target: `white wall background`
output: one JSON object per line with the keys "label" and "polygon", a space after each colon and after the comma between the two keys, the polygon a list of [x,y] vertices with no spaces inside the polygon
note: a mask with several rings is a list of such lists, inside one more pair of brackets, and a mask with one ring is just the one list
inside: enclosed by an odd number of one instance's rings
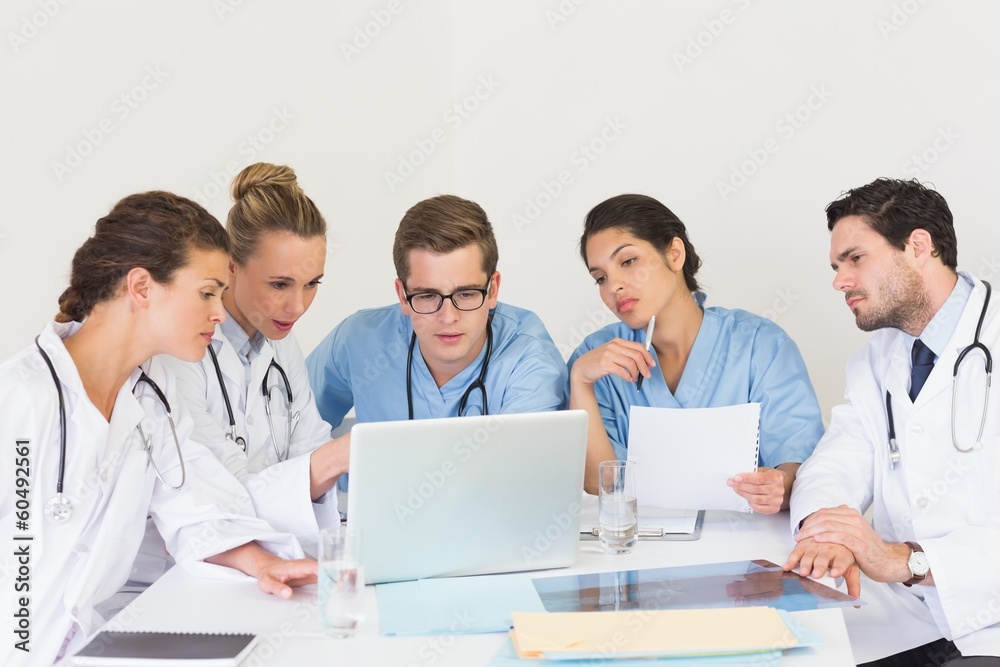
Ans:
{"label": "white wall background", "polygon": [[0,280],[3,284],[0,359],[25,346],[55,312],[73,252],[119,197],[157,187],[198,199],[224,221],[231,175],[257,159],[292,165],[331,225],[327,279],[297,331],[306,353],[349,312],[392,301],[391,237],[404,210],[424,197],[450,192],[479,201],[493,220],[501,247],[502,299],[538,311],[565,355],[591,330],[611,321],[575,251],[585,212],[608,196],[630,191],[656,196],[682,217],[705,264],[701,276],[712,304],[743,308],[772,317],[799,342],[826,414],[842,395],[844,361],[865,341],[831,282],[823,207],[843,190],[880,176],[915,177],[934,184],[949,200],[957,221],[960,267],[994,279],[999,272],[996,185],[1000,152],[1000,44],[995,37],[1000,5],[984,0],[956,3],[909,0],[847,0],[831,3],[749,0],[676,1],[518,0],[461,3],[406,0],[324,3],[299,0],[112,1],[7,0],[0,12],[1,147]]}

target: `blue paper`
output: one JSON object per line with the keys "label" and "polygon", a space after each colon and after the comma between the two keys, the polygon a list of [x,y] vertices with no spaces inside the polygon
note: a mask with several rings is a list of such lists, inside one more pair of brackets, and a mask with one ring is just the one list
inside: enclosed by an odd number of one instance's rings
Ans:
{"label": "blue paper", "polygon": [[524,574],[500,575],[432,579],[376,585],[379,614],[379,623],[382,634],[399,636],[506,632],[512,627],[511,612],[545,612],[544,607],[529,577]]}

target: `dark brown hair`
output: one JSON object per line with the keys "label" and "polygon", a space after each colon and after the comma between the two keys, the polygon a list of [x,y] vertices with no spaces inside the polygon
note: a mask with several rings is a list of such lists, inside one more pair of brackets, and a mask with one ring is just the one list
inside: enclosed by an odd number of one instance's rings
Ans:
{"label": "dark brown hair", "polygon": [[953,270],[957,269],[957,240],[953,224],[953,216],[947,203],[942,195],[914,180],[879,178],[869,184],[850,190],[826,207],[826,212],[829,231],[842,217],[853,216],[862,217],[871,229],[885,238],[889,244],[902,251],[913,230],[922,229],[930,234],[934,247],[933,256],[939,256],[943,264]]}
{"label": "dark brown hair", "polygon": [[683,267],[683,274],[687,288],[693,292],[700,288],[695,276],[701,265],[701,260],[687,236],[686,227],[671,210],[654,198],[636,194],[624,194],[606,200],[593,208],[586,217],[579,250],[584,263],[589,266],[586,250],[587,240],[596,233],[608,229],[621,229],[635,237],[649,243],[661,253],[665,253],[674,238],[681,238],[685,249],[685,259]]}
{"label": "dark brown hair", "polygon": [[58,322],[83,321],[96,305],[114,297],[126,275],[134,268],[144,267],[158,284],[170,283],[176,271],[188,264],[192,249],[229,251],[228,237],[219,221],[198,204],[188,199],[163,191],[152,191],[128,196],[119,201],[110,212],[96,223],[94,234],[76,252],[72,261],[70,285],[59,298],[60,312],[55,316]]}

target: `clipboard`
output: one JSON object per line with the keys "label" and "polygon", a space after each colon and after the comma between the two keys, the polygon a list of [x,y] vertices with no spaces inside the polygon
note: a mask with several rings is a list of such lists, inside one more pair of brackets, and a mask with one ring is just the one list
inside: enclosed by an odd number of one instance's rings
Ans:
{"label": "clipboard", "polygon": [[[685,541],[695,541],[700,539],[704,518],[705,510],[698,510],[693,531],[689,533],[685,532],[669,532],[661,528],[639,527],[638,538],[642,540]],[[585,541],[591,541],[598,540],[599,530],[598,526],[588,527],[581,523],[580,540]]]}

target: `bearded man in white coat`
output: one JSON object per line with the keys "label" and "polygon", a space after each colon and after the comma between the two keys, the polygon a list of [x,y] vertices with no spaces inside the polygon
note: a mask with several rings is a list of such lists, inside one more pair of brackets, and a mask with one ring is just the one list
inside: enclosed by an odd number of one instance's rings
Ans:
{"label": "bearded man in white coat", "polygon": [[[830,261],[835,273],[834,288],[842,291],[860,329],[875,332],[868,344],[847,365],[846,404],[834,408],[828,430],[810,458],[800,468],[791,497],[791,519],[797,545],[783,567],[806,576],[844,576],[850,593],[861,594],[874,603],[860,611],[844,610],[857,661],[881,665],[1000,666],[1000,554],[1000,397],[988,383],[989,349],[999,349],[1000,323],[998,299],[990,300],[990,285],[957,268],[957,244],[952,214],[942,195],[914,181],[880,179],[846,193],[826,208],[831,238]],[[861,514],[871,509],[871,524]]]}

